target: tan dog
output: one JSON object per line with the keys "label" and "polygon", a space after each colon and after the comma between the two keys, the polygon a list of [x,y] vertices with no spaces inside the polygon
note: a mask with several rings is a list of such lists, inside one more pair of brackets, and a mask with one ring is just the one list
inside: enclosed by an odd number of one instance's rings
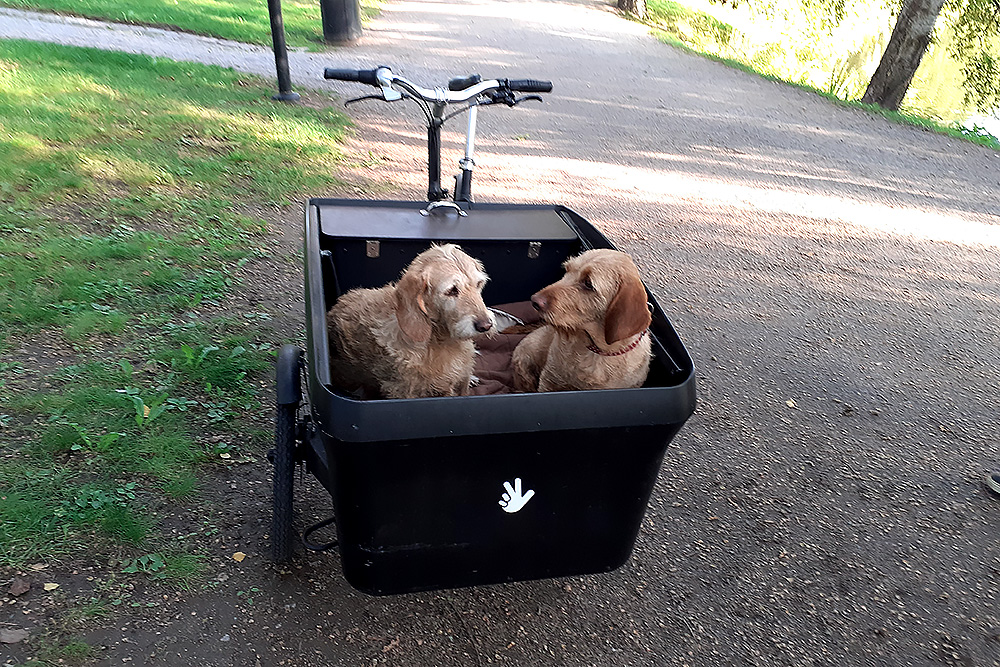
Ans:
{"label": "tan dog", "polygon": [[331,354],[331,368],[335,383],[343,390],[360,393],[365,398],[406,398],[463,395],[468,393],[473,370],[475,349],[471,338],[494,328],[494,319],[482,300],[481,292],[488,278],[481,264],[452,243],[430,248],[416,257],[397,282],[377,289],[353,289],[342,295],[330,310],[327,317]]}
{"label": "tan dog", "polygon": [[634,262],[628,255],[614,250],[600,249],[587,251],[566,261],[564,278],[540,291],[531,297],[534,307],[541,313],[545,326],[533,332],[518,344],[512,355],[515,389],[525,392],[640,387],[648,374],[651,355],[651,344],[648,330],[651,320],[646,293]]}

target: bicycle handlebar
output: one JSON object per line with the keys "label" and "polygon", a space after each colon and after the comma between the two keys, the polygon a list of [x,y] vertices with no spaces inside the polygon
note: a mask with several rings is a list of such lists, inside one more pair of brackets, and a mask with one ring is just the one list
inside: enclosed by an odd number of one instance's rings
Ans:
{"label": "bicycle handlebar", "polygon": [[477,74],[473,74],[466,77],[457,77],[450,80],[448,86],[449,90],[454,91],[458,91],[463,90],[481,82],[482,80],[481,76]]}
{"label": "bicycle handlebar", "polygon": [[522,80],[506,80],[507,87],[512,91],[518,92],[541,93],[548,93],[552,91],[552,83],[548,81],[544,81],[528,79]]}
{"label": "bicycle handlebar", "polygon": [[370,70],[354,70],[344,69],[326,68],[324,71],[324,78],[353,82],[358,82],[373,86],[378,86],[377,74],[378,68]]}
{"label": "bicycle handlebar", "polygon": [[[552,92],[552,83],[548,81],[525,79],[514,80],[502,79],[483,80],[477,75],[453,79],[449,83],[447,91],[442,88],[430,89],[424,88],[403,77],[393,74],[390,68],[383,66],[368,70],[356,70],[329,68],[324,69],[324,78],[361,83],[379,88],[393,90],[392,85],[397,84],[411,96],[426,102],[445,103],[459,103],[474,99],[493,90],[506,90],[514,92],[541,93]],[[399,99],[399,91],[395,91],[394,99]]]}

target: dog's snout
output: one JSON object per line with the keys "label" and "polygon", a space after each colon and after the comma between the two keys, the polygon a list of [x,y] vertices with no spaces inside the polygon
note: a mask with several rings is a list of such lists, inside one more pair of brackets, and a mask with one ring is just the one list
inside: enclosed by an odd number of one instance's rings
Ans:
{"label": "dog's snout", "polygon": [[482,333],[488,332],[493,326],[493,322],[491,318],[487,316],[488,317],[482,317],[475,320],[474,325],[477,332]]}
{"label": "dog's snout", "polygon": [[531,298],[531,302],[535,310],[541,312],[545,312],[548,307],[548,301],[545,296],[540,293],[535,293]]}

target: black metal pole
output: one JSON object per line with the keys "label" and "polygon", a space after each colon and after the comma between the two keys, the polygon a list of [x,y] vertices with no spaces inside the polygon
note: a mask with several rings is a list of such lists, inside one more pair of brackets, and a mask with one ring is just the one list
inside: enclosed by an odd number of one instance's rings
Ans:
{"label": "black metal pole", "polygon": [[280,0],[268,0],[271,31],[277,74],[279,93],[271,98],[280,101],[295,101],[301,98],[298,94],[292,91],[289,71],[286,45]]}

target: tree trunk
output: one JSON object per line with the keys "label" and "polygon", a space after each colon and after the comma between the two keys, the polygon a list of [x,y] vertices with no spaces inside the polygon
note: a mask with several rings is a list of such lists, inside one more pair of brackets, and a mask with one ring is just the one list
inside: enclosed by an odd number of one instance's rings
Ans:
{"label": "tree trunk", "polygon": [[931,40],[935,23],[946,0],[905,0],[886,49],[861,101],[870,104],[876,104],[888,110],[898,110],[905,94]]}
{"label": "tree trunk", "polygon": [[617,5],[618,9],[628,14],[634,15],[636,17],[641,20],[647,19],[646,0],[618,0]]}

